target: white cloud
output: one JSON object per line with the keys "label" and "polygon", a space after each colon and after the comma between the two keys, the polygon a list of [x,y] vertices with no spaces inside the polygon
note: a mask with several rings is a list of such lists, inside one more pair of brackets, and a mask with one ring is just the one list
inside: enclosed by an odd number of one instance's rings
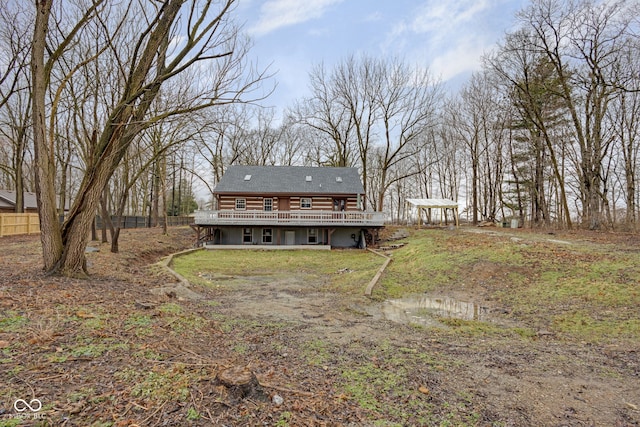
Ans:
{"label": "white cloud", "polygon": [[379,22],[383,20],[384,19],[384,15],[380,12],[373,12],[368,15],[364,17],[364,21],[367,22]]}
{"label": "white cloud", "polygon": [[492,0],[464,0],[460,1],[452,2],[431,1],[426,5],[415,11],[415,15],[407,22],[398,27],[396,31],[407,32],[418,34],[429,33],[439,39],[445,38],[474,30],[473,26],[475,22],[482,21],[481,16],[488,11],[494,6]]}
{"label": "white cloud", "polygon": [[470,40],[460,40],[456,45],[436,56],[432,59],[430,69],[432,73],[443,81],[447,81],[459,75],[467,72],[479,70],[481,66],[480,58],[485,48],[480,42]]}
{"label": "white cloud", "polygon": [[458,2],[430,0],[427,4],[411,11],[411,15],[406,15],[393,26],[382,46],[384,50],[403,50],[409,58],[429,64],[429,68],[434,75],[446,81],[460,75],[480,68],[480,57],[496,40],[497,36],[490,23],[491,16],[497,13],[504,0],[462,0]]}
{"label": "white cloud", "polygon": [[259,20],[253,27],[249,29],[250,33],[256,35],[263,35],[283,27],[289,26],[305,22],[314,19],[320,18],[330,6],[341,2],[345,0],[308,0],[304,1],[296,0],[268,0],[262,5]]}

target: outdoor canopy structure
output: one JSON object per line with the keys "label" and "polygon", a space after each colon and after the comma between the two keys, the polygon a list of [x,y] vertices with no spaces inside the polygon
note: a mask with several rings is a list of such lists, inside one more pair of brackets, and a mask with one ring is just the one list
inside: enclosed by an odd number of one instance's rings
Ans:
{"label": "outdoor canopy structure", "polygon": [[442,224],[443,217],[445,218],[447,209],[452,209],[454,214],[456,228],[459,224],[458,215],[458,203],[449,199],[418,199],[412,198],[406,200],[407,204],[417,208],[418,218],[418,225],[422,225],[422,210],[433,209],[441,209],[442,214],[440,218]]}

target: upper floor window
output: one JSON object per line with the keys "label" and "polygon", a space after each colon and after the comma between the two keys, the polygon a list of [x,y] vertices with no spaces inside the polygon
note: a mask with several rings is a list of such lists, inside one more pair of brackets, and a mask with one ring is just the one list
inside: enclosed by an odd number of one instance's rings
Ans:
{"label": "upper floor window", "polygon": [[246,199],[242,198],[238,198],[236,199],[235,200],[235,209],[238,210],[246,210]]}
{"label": "upper floor window", "polygon": [[271,198],[265,198],[263,201],[264,211],[272,211],[273,209],[273,199]]}
{"label": "upper floor window", "polygon": [[300,201],[300,208],[303,209],[311,209],[312,207],[312,199],[310,198],[301,198]]}

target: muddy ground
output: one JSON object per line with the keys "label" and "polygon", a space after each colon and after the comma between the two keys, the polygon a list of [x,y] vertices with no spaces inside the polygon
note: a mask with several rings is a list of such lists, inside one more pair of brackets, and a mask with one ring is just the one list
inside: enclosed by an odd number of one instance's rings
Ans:
{"label": "muddy ground", "polygon": [[[168,254],[191,246],[191,230],[177,227],[166,237],[157,230],[126,230],[121,238],[121,254],[109,254],[107,244],[92,243],[100,252],[88,254],[91,280],[78,280],[42,275],[38,237],[24,236],[0,239],[0,426],[27,425],[103,426],[264,425],[293,426],[390,425],[547,426],[640,426],[640,347],[637,342],[584,343],[538,328],[536,336],[521,340],[509,334],[455,334],[445,328],[421,327],[390,321],[384,315],[384,303],[357,294],[350,297],[329,293],[323,281],[300,272],[277,282],[265,276],[219,280],[219,287],[192,287],[202,299],[184,300],[174,293],[150,293],[153,289],[176,281],[153,264]],[[450,297],[479,302],[497,322],[514,322],[506,309],[487,297],[492,266],[478,266],[469,273],[469,288]],[[256,374],[258,389],[240,394],[219,383],[218,374],[232,367]],[[621,250],[640,251],[637,239],[610,235],[590,235],[594,244],[617,242]],[[43,409],[18,411],[17,400],[28,402],[41,401]],[[499,230],[482,231],[482,238],[505,238]],[[562,235],[558,244],[585,235]]]}

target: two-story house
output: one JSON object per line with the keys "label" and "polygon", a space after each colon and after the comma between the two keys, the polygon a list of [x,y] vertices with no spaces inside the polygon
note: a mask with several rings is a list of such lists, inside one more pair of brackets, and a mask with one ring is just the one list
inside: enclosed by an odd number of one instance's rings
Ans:
{"label": "two-story house", "polygon": [[384,223],[384,214],[365,210],[365,194],[357,169],[341,167],[255,166],[236,166],[228,168],[213,191],[217,210],[196,212],[194,228],[197,233],[197,242],[212,245],[324,245],[330,247],[366,247],[367,242]]}

